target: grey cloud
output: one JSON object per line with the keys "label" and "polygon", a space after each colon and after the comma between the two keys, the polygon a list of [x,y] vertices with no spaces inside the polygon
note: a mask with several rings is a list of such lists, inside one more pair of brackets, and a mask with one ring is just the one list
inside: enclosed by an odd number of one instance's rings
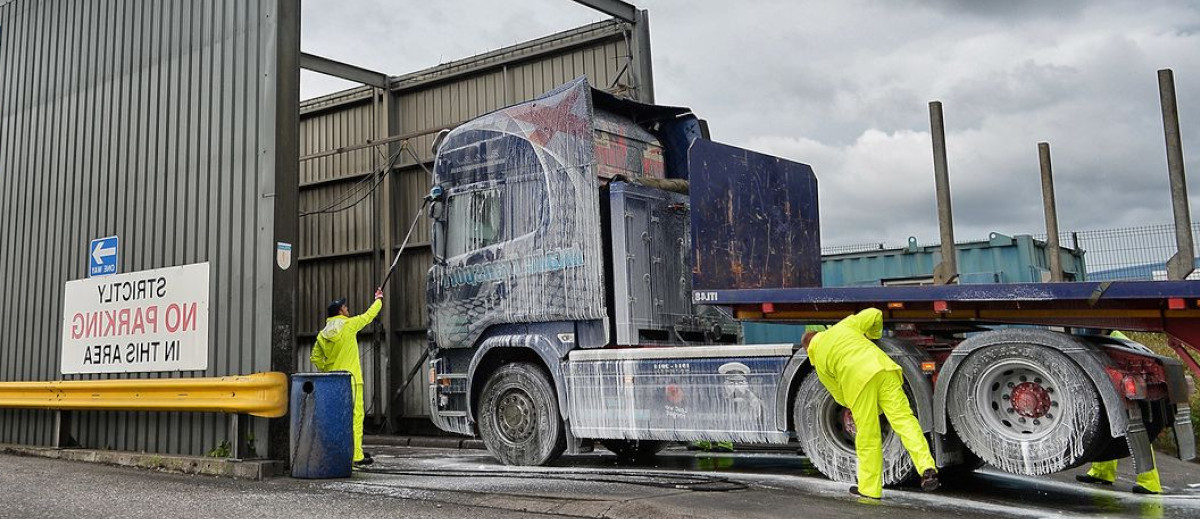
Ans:
{"label": "grey cloud", "polygon": [[1056,1],[1034,0],[918,0],[908,4],[915,8],[924,7],[938,10],[948,15],[967,15],[986,18],[1013,20],[1036,18],[1052,18],[1059,19],[1079,16],[1088,2],[1084,0],[1066,0]]}
{"label": "grey cloud", "polygon": [[[639,5],[650,10],[658,102],[691,107],[709,122],[716,139],[812,164],[820,179],[823,239],[829,245],[885,240],[896,246],[913,234],[924,244],[937,239],[927,101],[944,101],[957,235],[962,238],[985,238],[988,232],[1039,233],[1043,229],[1035,143],[1051,141],[1062,229],[1093,229],[1169,222],[1170,216],[1156,69],[1175,68],[1188,171],[1200,172],[1200,10],[1195,2],[976,1],[956,0],[894,2],[713,2],[643,0]],[[304,49],[397,75],[602,19],[600,14],[565,0],[419,2],[305,1]],[[305,96],[345,86],[305,75]]]}

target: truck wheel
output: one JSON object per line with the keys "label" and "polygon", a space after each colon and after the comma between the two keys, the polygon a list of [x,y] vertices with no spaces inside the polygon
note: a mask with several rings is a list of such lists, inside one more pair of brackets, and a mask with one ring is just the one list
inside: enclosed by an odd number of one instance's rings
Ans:
{"label": "truck wheel", "polygon": [[[857,481],[857,456],[855,450],[855,432],[849,409],[839,405],[820,381],[816,373],[812,372],[805,377],[796,393],[793,414],[796,432],[804,452],[819,471],[832,480],[851,483]],[[883,459],[883,485],[888,486],[897,485],[915,476],[915,469],[899,437],[892,431],[885,417],[880,416],[881,424]]]}
{"label": "truck wheel", "polygon": [[662,450],[666,447],[668,442],[659,440],[631,440],[608,439],[601,440],[601,444],[607,449],[615,454],[621,462],[644,462],[652,459]]}
{"label": "truck wheel", "polygon": [[963,361],[950,384],[948,410],[951,423],[964,444],[987,464],[1008,472],[1026,475],[1042,475],[1075,467],[1090,459],[1107,445],[1107,425],[1099,395],[1086,373],[1065,355],[1051,348],[1028,343],[1006,343],[983,348],[973,353]]}
{"label": "truck wheel", "polygon": [[564,424],[560,417],[556,396],[552,384],[543,370],[533,364],[514,362],[500,367],[491,375],[483,389],[477,414],[480,434],[488,450],[505,465],[541,466],[554,460],[566,449]]}

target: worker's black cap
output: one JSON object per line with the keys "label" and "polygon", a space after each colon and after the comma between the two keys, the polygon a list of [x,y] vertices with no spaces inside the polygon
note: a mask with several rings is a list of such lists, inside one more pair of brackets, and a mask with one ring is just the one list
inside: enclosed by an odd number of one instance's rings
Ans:
{"label": "worker's black cap", "polygon": [[341,298],[335,300],[331,302],[327,308],[327,317],[332,317],[340,314],[340,308],[346,304],[346,298]]}

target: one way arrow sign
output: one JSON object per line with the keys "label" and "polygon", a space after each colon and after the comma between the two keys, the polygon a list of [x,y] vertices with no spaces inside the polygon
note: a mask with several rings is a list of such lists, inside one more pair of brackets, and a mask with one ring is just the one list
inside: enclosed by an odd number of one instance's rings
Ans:
{"label": "one way arrow sign", "polygon": [[92,240],[89,249],[89,277],[116,274],[117,270],[118,249],[119,239],[116,235]]}

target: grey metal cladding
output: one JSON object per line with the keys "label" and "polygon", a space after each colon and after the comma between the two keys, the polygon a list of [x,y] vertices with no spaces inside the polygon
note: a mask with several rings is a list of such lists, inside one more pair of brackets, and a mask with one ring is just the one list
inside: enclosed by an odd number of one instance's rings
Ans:
{"label": "grey metal cladding", "polygon": [[[0,287],[8,296],[0,299],[0,312],[21,318],[20,325],[9,328],[0,356],[0,381],[217,376],[270,370],[271,268],[274,262],[273,226],[277,40],[281,5],[294,10],[287,0],[222,0],[142,2],[48,0],[39,2],[20,0],[0,5],[0,199],[8,211],[0,223]],[[209,369],[202,372],[59,376],[63,283],[86,276],[85,251],[91,238],[120,235],[119,270],[128,272],[207,261],[212,268]],[[73,435],[83,446],[199,455],[228,438],[226,417],[214,414],[80,412],[73,421]],[[52,412],[1,410],[0,443],[47,444],[52,440]],[[265,421],[256,421],[256,434],[265,439]]]}

